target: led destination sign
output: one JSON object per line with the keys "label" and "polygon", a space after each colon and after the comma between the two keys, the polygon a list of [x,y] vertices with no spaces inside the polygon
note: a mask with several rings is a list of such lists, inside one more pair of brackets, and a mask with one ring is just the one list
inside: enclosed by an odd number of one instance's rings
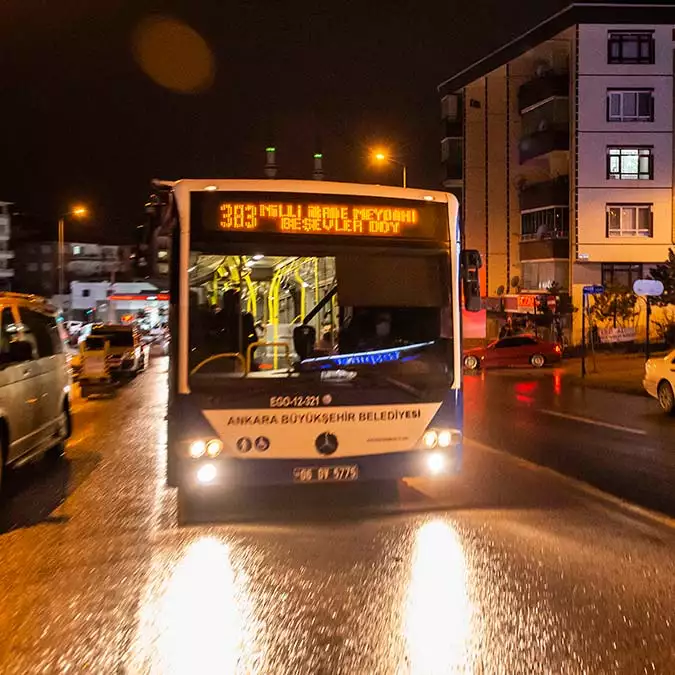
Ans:
{"label": "led destination sign", "polygon": [[220,229],[229,231],[236,230],[267,230],[272,229],[278,232],[313,234],[380,235],[389,236],[399,236],[403,234],[406,227],[413,229],[418,225],[420,218],[419,210],[414,208],[379,207],[371,206],[338,205],[315,203],[308,204],[280,203],[237,203],[225,202],[220,205]]}
{"label": "led destination sign", "polygon": [[376,238],[431,239],[448,240],[447,207],[445,203],[359,197],[278,193],[223,193],[197,194],[192,197],[192,221],[199,220],[204,230],[212,232],[251,234],[262,233],[309,235],[327,235]]}

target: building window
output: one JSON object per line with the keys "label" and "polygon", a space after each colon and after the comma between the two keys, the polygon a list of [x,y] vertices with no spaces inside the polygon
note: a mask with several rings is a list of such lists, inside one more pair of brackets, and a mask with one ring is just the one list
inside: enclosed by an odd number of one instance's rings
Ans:
{"label": "building window", "polygon": [[44,262],[43,264],[42,262],[42,270],[45,271],[51,271],[52,269],[52,263],[48,262]]}
{"label": "building window", "polygon": [[38,264],[35,262],[28,262],[26,266],[26,270],[29,272],[37,272],[38,270]]}
{"label": "building window", "polygon": [[554,284],[565,290],[569,288],[569,264],[567,260],[558,260],[552,259],[544,261],[523,261],[521,264],[521,276],[522,290],[527,291],[546,291]]}
{"label": "building window", "polygon": [[655,56],[655,46],[654,37],[652,32],[640,31],[620,32],[610,31],[608,37],[608,63],[613,64],[653,64]]}
{"label": "building window", "polygon": [[82,246],[78,245],[73,245],[72,250],[74,256],[78,256],[81,255],[82,251]]}
{"label": "building window", "polygon": [[607,205],[606,209],[607,217],[607,237],[652,237],[652,204],[628,204],[626,205]]}
{"label": "building window", "polygon": [[648,180],[653,179],[653,149],[649,147],[607,147],[607,179]]}
{"label": "building window", "polygon": [[43,255],[47,255],[51,254],[52,250],[51,246],[47,244],[48,245],[43,245],[41,246],[41,250]]}
{"label": "building window", "polygon": [[608,90],[607,95],[607,121],[612,122],[631,122],[635,121],[646,122],[654,122],[654,103],[653,90],[649,89],[644,90]]}
{"label": "building window", "polygon": [[602,284],[605,286],[619,286],[627,288],[632,288],[634,282],[639,279],[643,278],[643,264],[627,264],[603,263],[601,272],[602,276]]}
{"label": "building window", "polygon": [[521,214],[521,238],[523,241],[541,239],[560,239],[568,238],[569,234],[569,207],[552,207],[549,208],[526,212]]}
{"label": "building window", "polygon": [[82,292],[82,297],[90,297],[90,289],[83,289]]}

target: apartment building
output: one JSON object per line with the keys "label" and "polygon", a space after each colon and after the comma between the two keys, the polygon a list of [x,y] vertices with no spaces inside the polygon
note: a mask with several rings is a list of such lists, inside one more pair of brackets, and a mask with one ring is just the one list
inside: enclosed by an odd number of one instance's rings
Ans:
{"label": "apartment building", "polygon": [[[582,286],[592,284],[632,286],[633,281],[644,276],[654,264],[665,261],[675,241],[673,158],[675,2],[574,4],[453,76],[439,86],[445,128],[442,151],[446,188],[460,197],[466,245],[483,253],[482,287],[488,308],[497,304],[509,311],[531,311],[537,294],[569,293],[576,308],[581,306]],[[580,337],[579,312],[567,330],[575,343]],[[496,329],[488,320],[488,335]]]}
{"label": "apartment building", "polygon": [[[106,245],[91,243],[65,242],[65,280],[69,287],[70,281],[81,280],[105,280],[109,281],[122,280],[131,276],[131,265],[130,258],[133,250],[132,246]],[[50,297],[58,292],[58,243],[51,241],[17,241],[16,289],[26,292],[31,292]]]}
{"label": "apartment building", "polygon": [[11,216],[10,209],[11,203],[0,201],[0,290],[12,290],[12,284],[14,276],[14,270],[11,262],[14,257],[14,253],[11,249],[10,241],[11,239]]}

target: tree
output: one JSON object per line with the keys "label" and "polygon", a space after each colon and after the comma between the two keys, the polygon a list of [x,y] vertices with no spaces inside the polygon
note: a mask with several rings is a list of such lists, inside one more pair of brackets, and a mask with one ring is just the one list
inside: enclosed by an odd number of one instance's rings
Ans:
{"label": "tree", "polygon": [[661,281],[664,287],[664,291],[662,295],[651,300],[653,304],[660,306],[675,304],[675,253],[673,249],[669,249],[668,260],[664,263],[656,265],[650,272],[649,277],[654,280]]}
{"label": "tree", "polygon": [[616,328],[618,323],[623,326],[635,316],[635,307],[637,300],[637,296],[629,289],[624,286],[616,285],[607,287],[604,293],[594,296],[594,300],[589,310],[591,316],[597,321],[603,322],[611,320],[614,328]]}

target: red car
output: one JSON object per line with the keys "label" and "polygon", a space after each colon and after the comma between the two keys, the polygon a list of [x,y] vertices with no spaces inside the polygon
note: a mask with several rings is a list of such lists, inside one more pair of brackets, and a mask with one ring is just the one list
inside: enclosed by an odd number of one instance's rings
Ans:
{"label": "red car", "polygon": [[513,366],[518,365],[530,365],[536,368],[540,368],[547,364],[561,360],[562,352],[560,345],[542,340],[532,335],[517,335],[497,340],[486,347],[471,349],[465,352],[463,361],[465,369],[474,371],[480,368]]}

